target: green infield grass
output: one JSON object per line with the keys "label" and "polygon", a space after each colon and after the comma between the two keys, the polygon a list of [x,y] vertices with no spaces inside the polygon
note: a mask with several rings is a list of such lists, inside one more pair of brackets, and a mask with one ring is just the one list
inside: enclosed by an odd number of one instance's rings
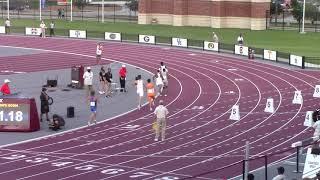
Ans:
{"label": "green infield grass", "polygon": [[[300,55],[311,57],[320,57],[320,33],[315,33],[309,32],[305,34],[300,34],[296,31],[267,30],[265,31],[256,31],[237,29],[216,29],[205,27],[177,27],[162,25],[139,25],[135,23],[129,23],[119,22],[115,23],[109,22],[104,23],[92,21],[73,21],[73,22],[62,20],[55,20],[56,27],[57,29],[56,34],[61,35],[68,35],[63,29],[68,29],[87,30],[91,37],[103,37],[103,32],[119,32],[127,34],[142,34],[169,37],[178,37],[199,40],[211,40],[211,36],[213,31],[218,35],[220,43],[234,44],[239,33],[242,33],[244,37],[245,45],[258,48],[262,48]],[[13,32],[15,32],[14,27],[23,32],[23,27],[29,26],[39,27],[39,21],[32,19],[12,19]],[[48,27],[51,20],[45,20]]]}

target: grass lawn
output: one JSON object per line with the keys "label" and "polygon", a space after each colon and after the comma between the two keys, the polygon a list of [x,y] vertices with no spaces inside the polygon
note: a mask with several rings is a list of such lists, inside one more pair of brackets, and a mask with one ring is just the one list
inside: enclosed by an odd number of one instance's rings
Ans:
{"label": "grass lawn", "polygon": [[[120,32],[130,34],[144,34],[168,37],[178,37],[199,40],[210,40],[212,31],[216,32],[219,38],[220,42],[231,44],[235,43],[236,39],[240,32],[244,35],[245,45],[260,48],[265,48],[273,50],[311,57],[320,57],[320,33],[312,33],[300,34],[295,31],[282,31],[278,30],[256,31],[237,29],[214,29],[206,27],[177,27],[162,25],[139,25],[135,23],[120,23],[122,22],[112,23],[108,22],[102,23],[91,21],[75,21],[71,22],[63,20],[55,20],[56,28],[59,29],[74,29],[102,32]],[[39,21],[31,19],[12,19],[12,26],[17,26],[22,27],[29,26],[39,27]],[[47,27],[50,21],[46,20]],[[5,23],[0,21],[0,24]]]}

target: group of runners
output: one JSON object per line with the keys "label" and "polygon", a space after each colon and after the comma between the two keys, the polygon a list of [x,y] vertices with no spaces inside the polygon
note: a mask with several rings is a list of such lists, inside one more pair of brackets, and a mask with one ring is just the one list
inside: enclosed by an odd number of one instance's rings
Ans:
{"label": "group of runners", "polygon": [[[136,87],[136,91],[138,98],[138,108],[140,111],[142,100],[146,93],[150,111],[152,111],[155,104],[155,100],[157,96],[167,96],[168,86],[168,69],[164,63],[165,62],[161,62],[159,67],[153,77],[146,80],[143,80],[141,75],[136,76],[134,83]],[[96,119],[98,98],[95,91],[92,89],[93,74],[90,67],[87,67],[87,71],[83,76],[85,84],[87,91],[87,101],[88,101],[91,113],[90,118],[88,122],[89,127],[92,123],[96,123]],[[101,66],[99,74],[99,84],[98,91],[100,95],[104,94],[107,98],[111,97],[112,90],[111,85],[113,82],[111,68],[109,67],[107,73],[102,65]],[[126,76],[127,71],[124,63],[119,70],[120,92],[126,92],[125,86]],[[100,65],[101,58],[103,51],[103,45],[99,42],[96,48],[96,63]]]}
{"label": "group of runners", "polygon": [[153,81],[153,83],[151,79],[147,79],[146,84],[144,81],[141,77],[141,75],[136,76],[135,84],[137,89],[138,101],[138,109],[142,108],[141,107],[141,101],[144,95],[144,91],[146,90],[147,94],[147,98],[149,102],[149,107],[151,112],[153,110],[154,102],[156,96],[163,96],[161,95],[167,96],[168,84],[168,70],[166,66],[165,66],[163,62],[160,63],[160,68],[158,69],[156,73],[153,77]]}

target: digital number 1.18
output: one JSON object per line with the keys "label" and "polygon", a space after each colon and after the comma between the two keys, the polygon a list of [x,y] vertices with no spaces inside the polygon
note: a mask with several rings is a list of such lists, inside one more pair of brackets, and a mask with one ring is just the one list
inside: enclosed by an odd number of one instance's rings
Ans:
{"label": "digital number 1.18", "polygon": [[4,111],[0,111],[0,121],[8,121],[15,122],[13,121],[21,122],[23,119],[23,115],[22,111],[18,111],[14,112],[15,111],[10,111],[10,112],[6,114]]}

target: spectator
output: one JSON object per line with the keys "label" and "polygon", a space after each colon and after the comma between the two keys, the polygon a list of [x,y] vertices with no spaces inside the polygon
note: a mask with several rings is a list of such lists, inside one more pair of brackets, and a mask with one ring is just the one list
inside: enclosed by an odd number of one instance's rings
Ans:
{"label": "spectator", "polygon": [[65,10],[63,8],[61,12],[61,17],[64,18],[65,16]]}
{"label": "spectator", "polygon": [[11,23],[8,17],[5,22],[5,32],[6,34],[10,34],[10,31]]}
{"label": "spectator", "polygon": [[11,81],[9,79],[5,79],[4,82],[4,83],[1,87],[1,91],[2,95],[10,95],[11,93],[10,89],[9,84]]}
{"label": "spectator", "polygon": [[247,180],[254,180],[254,175],[250,173],[247,175]]}
{"label": "spectator", "polygon": [[120,89],[121,87],[120,92],[124,92],[122,91],[126,92],[125,86],[126,82],[127,70],[125,65],[123,64],[120,70],[119,71],[120,87]]}
{"label": "spectator", "polygon": [[40,36],[44,38],[46,37],[46,33],[45,35],[46,31],[45,33],[46,26],[44,22],[45,21],[41,21],[40,27],[41,29],[41,35]]}
{"label": "spectator", "polygon": [[86,90],[86,96],[88,97],[90,92],[94,89],[92,89],[93,81],[93,72],[91,71],[91,67],[87,67],[87,71],[83,74],[84,83]]}
{"label": "spectator", "polygon": [[99,91],[98,90],[99,94],[103,94],[106,93],[106,78],[105,80],[106,75],[105,70],[103,66],[102,65],[99,73],[99,84],[100,82]]}
{"label": "spectator", "polygon": [[55,35],[54,31],[55,25],[53,21],[50,23],[50,37],[51,37]]}
{"label": "spectator", "polygon": [[49,128],[55,131],[59,130],[61,127],[62,126],[66,125],[65,124],[65,120],[60,116],[56,114],[54,114],[52,119],[53,120],[49,122]]}
{"label": "spectator", "polygon": [[60,20],[61,16],[61,9],[59,7],[58,12],[58,17]]}
{"label": "spectator", "polygon": [[238,45],[243,45],[244,43],[244,38],[243,37],[241,32],[237,39]]}
{"label": "spectator", "polygon": [[43,119],[43,114],[47,115],[46,116],[46,120],[49,121],[49,115],[48,117],[49,109],[49,97],[46,92],[47,90],[46,88],[42,88],[42,91],[40,96],[41,106],[41,113],[40,120],[42,123]]}
{"label": "spectator", "polygon": [[286,178],[285,174],[284,176],[285,169],[281,166],[277,168],[278,173],[279,174],[272,179],[273,180],[285,180]]}
{"label": "spectator", "polygon": [[105,81],[106,85],[106,93],[105,93],[107,98],[111,96],[111,84],[113,80],[112,81],[113,76],[111,71],[111,67],[110,69],[109,67],[107,73],[105,73],[105,77],[106,83]]}
{"label": "spectator", "polygon": [[214,43],[218,43],[219,42],[219,38],[218,37],[215,33],[216,32],[212,32],[212,36],[213,40]]}
{"label": "spectator", "polygon": [[166,140],[165,139],[166,122],[166,117],[168,114],[169,113],[167,109],[164,105],[164,104],[163,100],[160,100],[159,103],[160,105],[156,107],[154,113],[156,116],[157,122],[156,135],[154,140],[157,142],[160,135],[160,131],[161,133],[162,141]]}

